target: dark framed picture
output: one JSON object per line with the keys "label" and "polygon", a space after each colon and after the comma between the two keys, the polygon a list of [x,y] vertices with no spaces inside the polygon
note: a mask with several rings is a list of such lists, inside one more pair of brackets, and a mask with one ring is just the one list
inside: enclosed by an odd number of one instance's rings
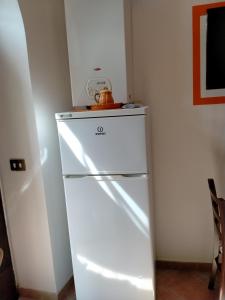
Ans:
{"label": "dark framed picture", "polygon": [[193,104],[196,105],[218,104],[225,103],[225,2],[220,2],[216,3],[193,6],[192,9],[193,31]]}

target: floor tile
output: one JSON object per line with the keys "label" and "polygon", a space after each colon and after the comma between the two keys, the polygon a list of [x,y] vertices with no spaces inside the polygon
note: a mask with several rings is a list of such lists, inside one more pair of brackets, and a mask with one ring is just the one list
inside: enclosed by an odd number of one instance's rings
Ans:
{"label": "floor tile", "polygon": [[218,290],[208,290],[208,284],[209,274],[206,272],[195,271],[169,270],[165,270],[157,270],[156,275],[156,290],[157,300],[213,300],[217,300],[218,296]]}
{"label": "floor tile", "polygon": [[[216,284],[216,289],[212,291],[213,290],[208,290],[208,283],[209,275],[207,272],[184,270],[170,270],[160,269],[156,271],[156,299],[159,300],[218,300],[218,281]],[[63,297],[63,300],[75,300],[74,290],[74,286],[71,286]],[[19,298],[19,300],[32,300],[27,298]]]}

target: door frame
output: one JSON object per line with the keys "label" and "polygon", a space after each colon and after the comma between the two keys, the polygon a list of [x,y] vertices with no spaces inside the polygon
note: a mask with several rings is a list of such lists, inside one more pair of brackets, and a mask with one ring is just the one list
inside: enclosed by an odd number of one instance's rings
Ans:
{"label": "door frame", "polygon": [[17,275],[15,267],[15,261],[13,252],[12,248],[13,249],[11,241],[11,237],[8,223],[9,225],[8,219],[6,205],[5,199],[5,195],[2,181],[1,172],[0,173],[0,199],[2,200],[2,204],[4,216],[5,223],[6,227],[7,237],[9,245],[10,252],[12,265],[15,280],[15,284],[17,288]]}

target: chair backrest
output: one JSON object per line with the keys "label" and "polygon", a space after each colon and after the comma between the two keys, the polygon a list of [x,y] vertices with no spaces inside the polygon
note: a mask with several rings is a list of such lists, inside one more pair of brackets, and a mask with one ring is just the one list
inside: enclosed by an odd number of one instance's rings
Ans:
{"label": "chair backrest", "polygon": [[219,292],[219,300],[225,300],[225,200],[222,198],[218,198],[217,195],[214,180],[210,178],[209,180],[208,178],[208,184],[210,192],[212,206],[214,223],[215,231],[217,233],[220,243],[220,247],[222,247],[221,268],[221,272]]}
{"label": "chair backrest", "polygon": [[225,200],[222,198],[218,198],[217,195],[214,180],[210,178],[209,180],[208,178],[208,184],[210,192],[212,206],[214,223],[215,229],[220,241],[223,242],[224,238],[225,230]]}

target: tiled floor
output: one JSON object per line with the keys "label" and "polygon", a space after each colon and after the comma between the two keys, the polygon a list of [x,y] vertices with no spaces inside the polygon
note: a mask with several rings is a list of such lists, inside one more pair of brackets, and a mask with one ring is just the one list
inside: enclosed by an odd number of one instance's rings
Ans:
{"label": "tiled floor", "polygon": [[[159,269],[156,273],[156,299],[159,300],[218,300],[218,295],[217,288],[218,284],[216,284],[216,288],[214,291],[208,290],[208,282],[209,276],[208,272],[195,271],[171,270]],[[72,287],[66,296],[64,300],[74,300],[74,293]]]}
{"label": "tiled floor", "polygon": [[217,288],[218,284],[216,284],[215,290],[208,290],[208,282],[209,276],[208,272],[193,271],[187,270],[189,271],[177,270],[170,270],[158,269],[156,276],[156,284],[157,286],[156,290],[157,300],[218,300],[218,293]]}
{"label": "tiled floor", "polygon": [[[156,299],[159,300],[218,300],[218,295],[217,288],[218,284],[216,284],[216,289],[213,291],[207,289],[209,276],[208,272],[195,271],[171,270],[159,269],[156,273]],[[75,300],[74,293],[74,288],[71,286],[70,288],[64,296],[62,300]],[[24,299],[20,298],[20,300],[28,300]]]}

